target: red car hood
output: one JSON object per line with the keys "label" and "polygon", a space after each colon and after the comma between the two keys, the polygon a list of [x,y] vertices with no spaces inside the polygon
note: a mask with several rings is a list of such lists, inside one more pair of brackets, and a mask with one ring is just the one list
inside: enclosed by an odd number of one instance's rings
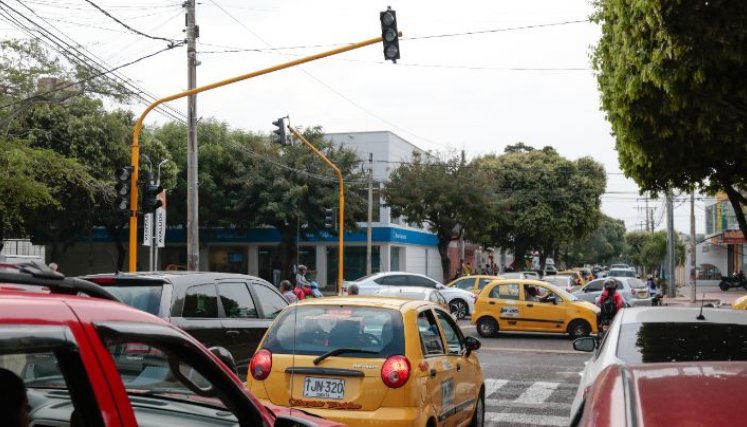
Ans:
{"label": "red car hood", "polygon": [[270,403],[264,405],[276,416],[294,417],[315,423],[318,427],[344,427],[347,425],[334,421],[328,420],[298,409],[278,406]]}

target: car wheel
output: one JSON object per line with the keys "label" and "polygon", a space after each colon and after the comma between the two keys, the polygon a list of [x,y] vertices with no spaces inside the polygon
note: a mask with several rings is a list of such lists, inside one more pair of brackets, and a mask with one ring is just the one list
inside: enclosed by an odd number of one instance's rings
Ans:
{"label": "car wheel", "polygon": [[469,427],[483,427],[484,425],[485,414],[484,407],[484,391],[481,391],[478,399],[477,400],[475,409],[472,420]]}
{"label": "car wheel", "polygon": [[586,320],[576,319],[569,324],[568,329],[568,334],[570,335],[571,339],[575,339],[587,336],[589,336],[591,332],[591,326]]}
{"label": "car wheel", "polygon": [[460,299],[454,299],[449,303],[449,307],[452,314],[458,319],[462,319],[466,317],[468,313],[468,307],[466,302]]}
{"label": "car wheel", "polygon": [[476,329],[478,333],[482,337],[493,337],[497,335],[498,329],[498,324],[493,318],[489,317],[483,317],[478,320]]}

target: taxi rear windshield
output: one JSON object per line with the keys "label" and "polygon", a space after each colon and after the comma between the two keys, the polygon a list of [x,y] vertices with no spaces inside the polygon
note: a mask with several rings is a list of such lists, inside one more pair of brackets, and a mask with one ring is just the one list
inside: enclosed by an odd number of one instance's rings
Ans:
{"label": "taxi rear windshield", "polygon": [[361,352],[345,352],[336,357],[385,358],[389,356],[404,353],[403,321],[400,311],[381,308],[338,306],[301,306],[287,309],[278,317],[268,332],[264,347],[274,353],[279,354],[320,355],[339,348],[363,350]]}
{"label": "taxi rear windshield", "polygon": [[747,325],[694,322],[658,322],[656,323],[638,323],[622,324],[618,346],[618,357],[628,363],[686,362],[691,361],[747,361]]}

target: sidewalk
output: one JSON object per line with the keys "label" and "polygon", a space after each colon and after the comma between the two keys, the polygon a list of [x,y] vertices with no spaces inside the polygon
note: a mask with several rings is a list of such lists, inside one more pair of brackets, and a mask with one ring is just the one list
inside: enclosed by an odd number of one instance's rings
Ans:
{"label": "sidewalk", "polygon": [[737,289],[733,288],[727,291],[722,291],[716,286],[697,286],[696,303],[690,302],[690,286],[685,286],[677,289],[677,297],[672,298],[664,297],[662,301],[663,305],[676,306],[700,306],[701,303],[708,304],[710,303],[716,306],[723,306],[730,307],[735,300],[743,296],[747,295],[747,291],[741,288]]}

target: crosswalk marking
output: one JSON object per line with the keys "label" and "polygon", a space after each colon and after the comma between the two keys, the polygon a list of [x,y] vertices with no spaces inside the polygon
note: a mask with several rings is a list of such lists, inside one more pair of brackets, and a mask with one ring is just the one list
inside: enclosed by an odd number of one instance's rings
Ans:
{"label": "crosswalk marking", "polygon": [[[486,406],[491,409],[517,408],[522,409],[536,409],[538,405],[534,403],[523,403],[508,399],[493,399],[488,402],[486,400]],[[541,403],[542,409],[547,409],[560,410],[569,412],[571,407],[571,403],[553,402],[548,402],[546,401]]]}
{"label": "crosswalk marking", "polygon": [[514,424],[524,424],[534,426],[567,426],[569,423],[569,417],[559,416],[552,416],[537,414],[509,413],[494,413],[490,412],[485,414],[485,419],[486,423],[495,423],[508,422]]}
{"label": "crosswalk marking", "polygon": [[544,402],[553,392],[558,387],[559,383],[551,382],[543,382],[539,381],[534,383],[520,396],[515,401],[516,403],[529,404],[538,404]]}
{"label": "crosswalk marking", "polygon": [[508,380],[500,379],[485,379],[485,396],[489,398],[493,393],[508,383]]}

